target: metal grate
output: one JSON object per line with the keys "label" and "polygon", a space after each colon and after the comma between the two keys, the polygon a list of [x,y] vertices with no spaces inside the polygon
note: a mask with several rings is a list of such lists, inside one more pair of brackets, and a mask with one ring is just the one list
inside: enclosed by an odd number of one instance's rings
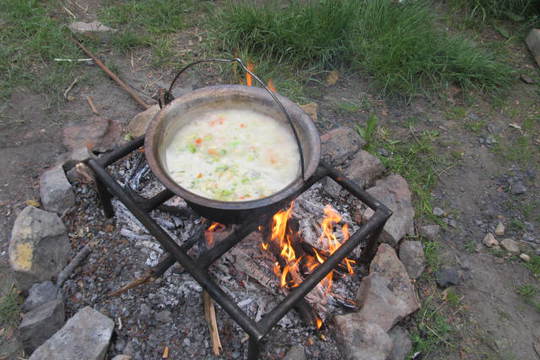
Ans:
{"label": "metal grate", "polygon": [[324,177],[330,177],[351,194],[375,211],[374,215],[364,224],[337,250],[321,264],[298,286],[291,290],[278,305],[257,322],[250,318],[216,283],[209,275],[207,268],[248,235],[257,229],[259,225],[267,224],[274,214],[267,214],[257,219],[250,219],[239,225],[234,232],[195,259],[186,253],[195,242],[189,242],[180,247],[151,217],[148,213],[176,195],[167,189],[148,199],[138,196],[134,196],[124,189],[107,171],[108,166],[144,145],[144,137],[140,137],[111,152],[96,159],[88,159],[87,164],[95,172],[97,189],[105,216],[110,217],[115,216],[111,201],[113,196],[117,197],[147,229],[168,253],[166,258],[152,269],[152,277],[158,277],[164,274],[168,268],[178,262],[201,286],[238,324],[249,336],[248,359],[253,360],[259,357],[261,341],[277,322],[283,318],[291,308],[296,307],[304,301],[304,297],[331,271],[361,243],[367,244],[361,255],[360,262],[369,263],[374,255],[378,237],[391,213],[389,209],[335,169],[325,164],[320,164],[315,174],[305,182],[302,193]]}

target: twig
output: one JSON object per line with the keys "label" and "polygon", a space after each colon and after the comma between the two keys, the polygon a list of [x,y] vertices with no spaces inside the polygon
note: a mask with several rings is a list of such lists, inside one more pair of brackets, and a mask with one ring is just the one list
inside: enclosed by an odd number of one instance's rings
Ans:
{"label": "twig", "polygon": [[53,60],[57,62],[90,62],[94,60],[91,58],[81,58],[77,59],[61,58],[54,58]]}
{"label": "twig", "polygon": [[77,76],[65,91],[64,91],[63,95],[66,100],[70,100],[68,98],[68,95],[69,93],[78,81],[78,77]]}
{"label": "twig", "polygon": [[62,285],[67,279],[79,264],[89,255],[92,249],[89,245],[85,245],[79,252],[62,271],[58,275],[56,283],[57,287],[61,287]]}
{"label": "twig", "polygon": [[204,306],[205,318],[208,324],[212,345],[213,354],[216,356],[219,356],[222,349],[222,346],[220,340],[216,317],[214,304],[209,294],[205,290],[203,293],[203,304]]}
{"label": "twig", "polygon": [[94,104],[91,96],[87,96],[86,99],[92,111],[95,115],[99,115],[99,113],[96,108]]}
{"label": "twig", "polygon": [[61,7],[71,16],[75,19],[76,17],[76,15],[67,8],[64,6]]}
{"label": "twig", "polygon": [[113,80],[121,87],[141,106],[145,109],[147,109],[151,106],[144,102],[138,94],[126,84],[116,75],[102,62],[97,57],[78,41],[72,37],[72,41],[85,53],[92,58],[95,63]]}
{"label": "twig", "polygon": [[112,292],[107,295],[109,297],[115,297],[120,295],[131,289],[143,284],[150,282],[154,280],[153,274],[151,273],[146,273],[143,277],[139,278]]}

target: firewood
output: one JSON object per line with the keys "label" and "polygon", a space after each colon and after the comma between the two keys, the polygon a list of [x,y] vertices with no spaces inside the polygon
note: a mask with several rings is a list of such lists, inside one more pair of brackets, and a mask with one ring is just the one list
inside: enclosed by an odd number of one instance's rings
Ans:
{"label": "firewood", "polygon": [[204,308],[205,318],[208,324],[211,340],[213,353],[216,357],[220,355],[222,349],[216,317],[214,304],[209,294],[205,290],[203,293],[203,304]]}

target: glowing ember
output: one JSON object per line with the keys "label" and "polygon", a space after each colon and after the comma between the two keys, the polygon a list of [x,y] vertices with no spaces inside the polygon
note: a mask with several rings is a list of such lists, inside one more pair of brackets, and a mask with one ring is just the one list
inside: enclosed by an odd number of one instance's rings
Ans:
{"label": "glowing ember", "polygon": [[316,328],[319,329],[322,327],[323,323],[322,319],[321,319],[318,317],[317,316],[316,323]]}

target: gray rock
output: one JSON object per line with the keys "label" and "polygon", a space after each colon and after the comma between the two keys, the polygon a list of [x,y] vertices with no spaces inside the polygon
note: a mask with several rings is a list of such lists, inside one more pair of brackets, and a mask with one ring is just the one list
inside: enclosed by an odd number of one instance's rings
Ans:
{"label": "gray rock", "polygon": [[419,229],[419,234],[428,240],[432,241],[436,240],[440,231],[440,226],[438,225],[424,225],[426,226],[421,226]]}
{"label": "gray rock", "polygon": [[363,188],[373,185],[376,179],[382,175],[385,169],[380,160],[366,151],[360,149],[353,157],[345,173],[347,177],[354,181]]}
{"label": "gray rock", "polygon": [[335,316],[334,320],[336,327],[336,339],[344,360],[386,360],[392,351],[392,340],[385,330],[375,323],[368,322],[359,317],[359,313],[353,313],[349,314]]}
{"label": "gray rock", "polygon": [[48,360],[52,359],[73,360],[103,360],[105,357],[114,326],[114,322],[109,318],[89,307],[85,307],[77,312],[62,328],[35,351],[32,355],[29,360]]}
{"label": "gray rock", "polygon": [[357,315],[369,323],[374,323],[380,326],[384,331],[388,331],[398,322],[407,316],[420,308],[420,303],[414,287],[410,279],[405,267],[398,258],[394,249],[387,244],[381,244],[370,266],[370,273],[360,284],[357,295],[357,300],[361,308]]}
{"label": "gray rock", "polygon": [[521,74],[520,77],[521,80],[525,83],[531,85],[529,84],[534,84],[536,81],[532,78],[529,76],[525,74]]}
{"label": "gray rock", "polygon": [[62,166],[64,171],[66,172],[66,177],[68,171],[74,168],[77,163],[85,161],[92,158],[96,157],[86,146],[82,146],[75,149],[71,152],[66,154],[61,161]]}
{"label": "gray rock", "polygon": [[347,127],[338,127],[321,136],[321,145],[322,159],[333,166],[340,165],[346,162],[348,158],[358,151],[362,147],[366,144],[365,140],[361,138],[357,132]]}
{"label": "gray rock", "polygon": [[460,282],[460,276],[458,272],[455,268],[443,268],[435,273],[436,281],[437,285],[442,288],[446,288],[450,286],[457,286]]}
{"label": "gray rock", "polygon": [[425,261],[423,247],[421,241],[403,241],[400,246],[399,251],[399,257],[401,261],[407,270],[407,271],[411,279],[417,279],[421,275],[425,268]]}
{"label": "gray rock", "polygon": [[27,312],[47,302],[57,299],[58,295],[58,288],[50,281],[46,281],[41,283],[35,284],[29,289],[29,294],[22,306],[22,311]]}
{"label": "gray rock", "polygon": [[411,195],[407,182],[400,175],[391,175],[376,182],[376,186],[366,191],[392,210],[393,214],[386,223],[380,237],[381,242],[382,241],[390,244],[395,247],[406,234],[414,234],[414,208],[412,204]]}
{"label": "gray rock", "polygon": [[520,250],[517,242],[512,239],[508,238],[507,239],[503,239],[501,242],[501,245],[504,249],[513,254],[517,254],[520,253]]}
{"label": "gray rock", "polygon": [[342,190],[343,190],[341,186],[339,184],[329,177],[325,177],[322,181],[324,191],[333,198],[335,199],[339,199]]}
{"label": "gray rock", "polygon": [[113,360],[130,360],[133,358],[129,355],[121,354],[120,355],[116,355],[116,356],[111,359]]}
{"label": "gray rock", "polygon": [[159,105],[155,104],[146,110],[134,116],[127,126],[125,131],[135,137],[141,136],[145,134],[147,127],[149,123],[155,116],[160,110]]}
{"label": "gray rock", "polygon": [[488,232],[482,241],[485,246],[490,248],[493,247],[498,248],[499,244],[499,243],[496,239],[493,234],[489,233]]}
{"label": "gray rock", "polygon": [[67,263],[70,246],[65,227],[60,219],[56,214],[28,206],[19,215],[15,221],[12,231],[9,247],[9,261],[20,290],[27,290],[35,283],[46,281],[57,275]]}
{"label": "gray rock", "polygon": [[412,343],[410,339],[408,331],[399,326],[395,326],[388,334],[392,340],[393,344],[392,352],[391,353],[387,360],[404,360],[412,348]]}
{"label": "gray rock", "polygon": [[519,257],[525,262],[529,262],[531,259],[529,255],[524,253],[521,253]]}
{"label": "gray rock", "polygon": [[98,21],[94,21],[89,23],[81,22],[74,22],[69,25],[69,28],[73,33],[78,34],[96,33],[105,32],[115,32],[116,30],[109,27],[105,25]]}
{"label": "gray rock", "polygon": [[283,360],[306,360],[306,357],[304,347],[301,345],[295,345],[290,348],[285,357]]}
{"label": "gray rock", "polygon": [[511,186],[511,190],[512,194],[516,195],[520,195],[526,193],[527,191],[527,189],[523,183],[524,182],[518,181],[517,182],[512,184]]}
{"label": "gray rock", "polygon": [[433,215],[440,217],[444,216],[445,214],[444,210],[438,207],[434,207],[432,211]]}
{"label": "gray rock", "polygon": [[528,47],[536,61],[539,67],[540,65],[540,29],[532,29],[526,38],[526,42]]}
{"label": "gray rock", "polygon": [[56,298],[55,300],[42,304],[24,315],[21,323],[19,329],[24,348],[27,353],[32,353],[35,349],[41,345],[63,326],[65,320],[64,305],[62,301]]}
{"label": "gray rock", "polygon": [[40,193],[41,201],[45,210],[56,212],[61,214],[75,204],[75,195],[62,167],[59,165],[44,172],[40,178]]}

